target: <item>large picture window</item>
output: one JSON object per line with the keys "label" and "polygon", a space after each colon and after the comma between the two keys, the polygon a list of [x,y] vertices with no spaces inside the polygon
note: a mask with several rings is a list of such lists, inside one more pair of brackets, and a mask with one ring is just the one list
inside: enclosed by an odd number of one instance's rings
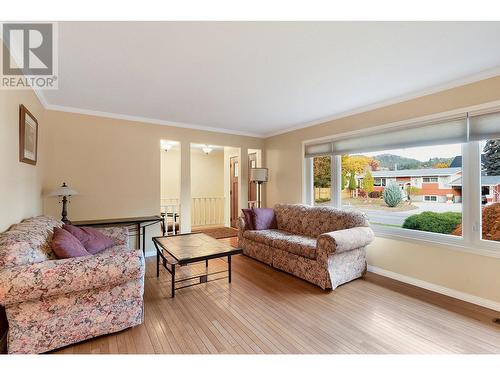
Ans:
{"label": "large picture window", "polygon": [[462,190],[453,182],[462,178],[462,168],[458,160],[462,160],[462,144],[448,144],[446,145],[415,147],[342,155],[342,179],[348,181],[342,190],[342,208],[355,208],[366,213],[372,225],[438,233],[447,235],[460,236],[460,228],[462,221]]}
{"label": "large picture window", "polygon": [[312,159],[313,163],[305,163],[306,168],[314,168],[305,174],[314,178],[314,183],[305,184],[306,188],[315,190],[306,192],[305,197],[312,199],[308,203],[360,210],[366,214],[376,234],[386,236],[400,236],[458,246],[471,251],[500,255],[500,110],[480,113],[464,113],[435,120],[392,127],[387,126],[354,135],[340,135],[331,139],[304,145],[305,157]]}

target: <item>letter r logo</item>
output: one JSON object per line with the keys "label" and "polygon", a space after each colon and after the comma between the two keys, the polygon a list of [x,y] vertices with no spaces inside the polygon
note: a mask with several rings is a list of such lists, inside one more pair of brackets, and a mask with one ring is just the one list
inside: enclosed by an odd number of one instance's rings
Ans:
{"label": "letter r logo", "polygon": [[2,33],[4,41],[3,48],[3,75],[24,75],[28,76],[37,75],[53,75],[53,34],[52,29],[53,25],[48,23],[33,24],[13,23],[4,23],[2,26]]}

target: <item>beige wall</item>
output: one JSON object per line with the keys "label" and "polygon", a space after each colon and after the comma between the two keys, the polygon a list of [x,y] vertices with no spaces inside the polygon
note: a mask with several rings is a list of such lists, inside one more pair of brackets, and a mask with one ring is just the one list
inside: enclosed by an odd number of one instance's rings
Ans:
{"label": "beige wall", "polygon": [[[159,125],[78,114],[55,111],[46,111],[45,119],[46,127],[46,135],[44,145],[48,167],[43,179],[43,191],[49,191],[65,181],[81,194],[72,199],[69,209],[69,218],[75,220],[147,215],[158,214],[161,191],[160,158],[159,147],[161,139],[207,144],[220,144],[236,147],[263,148],[263,139]],[[57,216],[60,212],[60,207],[56,199],[45,197],[44,202],[44,213]]]}
{"label": "beige wall", "polygon": [[224,197],[224,153],[223,149],[214,149],[211,153],[205,154],[200,148],[192,148],[191,155],[191,193],[193,198],[206,197]]}
{"label": "beige wall", "polygon": [[38,152],[38,162],[36,166],[19,162],[19,105],[23,103],[39,122],[39,146],[47,135],[44,119],[44,110],[33,91],[29,90],[0,90],[0,232],[6,230],[10,225],[28,217],[39,215],[42,211],[42,201],[41,197],[42,183],[42,170],[45,160],[45,155],[39,148]]}
{"label": "beige wall", "polygon": [[[191,148],[191,193],[192,197],[224,197],[224,153],[222,149],[215,149],[208,155],[198,148]],[[160,150],[161,156],[161,198],[174,198],[179,199],[180,193],[180,149],[174,148],[167,152]]]}
{"label": "beige wall", "polygon": [[[266,187],[266,202],[268,206],[281,202],[302,202],[302,172],[303,168],[302,141],[405,120],[480,104],[500,100],[500,75],[493,78],[400,103],[327,122],[311,127],[268,138],[265,143],[265,159],[270,172],[270,179]],[[378,238],[369,249],[369,264],[392,272],[408,276],[466,293],[500,302],[500,259],[481,256],[424,244],[417,244],[389,239]]]}
{"label": "beige wall", "polygon": [[168,198],[171,199],[179,199],[180,195],[180,149],[176,148],[168,151],[158,149],[161,155],[161,198],[164,199]]}

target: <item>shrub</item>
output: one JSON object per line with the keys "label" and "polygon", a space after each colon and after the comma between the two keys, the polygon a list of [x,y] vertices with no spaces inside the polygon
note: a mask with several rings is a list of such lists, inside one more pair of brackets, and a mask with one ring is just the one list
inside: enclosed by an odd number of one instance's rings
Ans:
{"label": "shrub", "polygon": [[402,196],[401,191],[399,186],[395,184],[393,184],[388,186],[384,189],[383,196],[385,203],[390,207],[396,207],[402,200]]}
{"label": "shrub", "polygon": [[359,190],[358,192],[358,196],[362,198],[367,198],[368,195],[366,191],[362,190]]}
{"label": "shrub", "polygon": [[449,212],[437,213],[429,211],[426,211],[419,214],[416,214],[408,217],[403,224],[403,228],[423,231],[446,234],[450,234],[461,224],[462,218],[462,214],[458,212]]}
{"label": "shrub", "polygon": [[327,197],[322,197],[324,198],[319,198],[315,199],[315,203],[323,203],[331,201],[331,198]]}
{"label": "shrub", "polygon": [[372,198],[381,198],[382,196],[382,192],[378,191],[373,191],[369,193],[369,197]]}

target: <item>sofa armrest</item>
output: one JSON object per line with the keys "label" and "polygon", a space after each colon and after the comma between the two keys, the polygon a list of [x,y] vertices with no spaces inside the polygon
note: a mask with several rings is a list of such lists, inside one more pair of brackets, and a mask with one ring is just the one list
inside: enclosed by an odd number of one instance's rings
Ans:
{"label": "sofa armrest", "polygon": [[237,224],[238,229],[239,233],[241,233],[248,229],[247,228],[245,219],[242,217],[238,217]]}
{"label": "sofa armrest", "polygon": [[355,227],[353,228],[335,231],[322,234],[318,237],[317,242],[318,251],[325,252],[329,254],[339,253],[352,250],[366,246],[372,242],[374,238],[374,234],[371,228],[367,227]]}
{"label": "sofa armrest", "polygon": [[114,243],[115,246],[119,245],[122,246],[122,245],[127,247],[128,249],[128,233],[129,235],[128,228],[125,226],[117,226],[113,227],[96,227],[95,229],[107,236],[113,239]]}
{"label": "sofa armrest", "polygon": [[0,271],[0,305],[6,305],[34,299],[107,286],[119,284],[144,277],[145,264],[143,255],[141,250],[134,250],[130,251],[114,251],[83,257],[47,261],[38,263],[7,268]]}

